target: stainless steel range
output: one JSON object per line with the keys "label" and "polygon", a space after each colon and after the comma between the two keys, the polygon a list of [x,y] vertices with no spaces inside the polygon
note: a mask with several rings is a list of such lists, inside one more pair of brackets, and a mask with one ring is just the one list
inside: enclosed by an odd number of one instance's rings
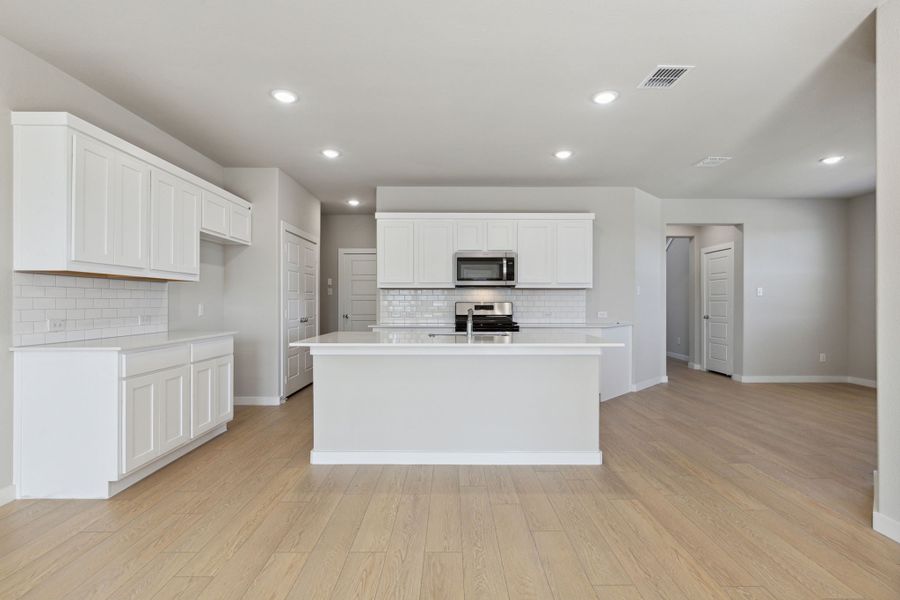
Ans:
{"label": "stainless steel range", "polygon": [[455,331],[460,332],[466,332],[470,309],[472,313],[472,328],[474,332],[519,332],[519,326],[513,319],[513,302],[455,302]]}

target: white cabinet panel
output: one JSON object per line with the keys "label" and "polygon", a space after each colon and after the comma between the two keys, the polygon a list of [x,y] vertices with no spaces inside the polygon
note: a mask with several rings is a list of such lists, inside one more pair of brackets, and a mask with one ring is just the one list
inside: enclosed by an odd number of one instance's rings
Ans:
{"label": "white cabinet panel", "polygon": [[230,235],[230,226],[231,208],[232,204],[229,200],[205,190],[202,193],[201,222],[201,226],[202,230],[221,235],[226,236]]}
{"label": "white cabinet panel", "polygon": [[189,274],[199,274],[199,219],[200,189],[168,173],[153,169],[151,181],[151,269]]}
{"label": "white cabinet panel", "polygon": [[485,222],[477,220],[464,220],[455,222],[456,232],[455,251],[481,251],[485,249]]}
{"label": "white cabinet panel", "polygon": [[119,153],[116,164],[115,179],[116,200],[115,205],[115,265],[145,269],[149,267],[149,209],[150,169],[148,164],[126,154]]}
{"label": "white cabinet panel", "polygon": [[533,287],[550,286],[555,282],[556,274],[556,233],[554,223],[550,221],[519,221],[517,229],[517,287]]}
{"label": "white cabinet panel", "polygon": [[122,416],[123,472],[127,473],[151,461],[160,454],[158,427],[158,409],[160,379],[157,374],[152,374],[125,380],[123,397]]}
{"label": "white cabinet panel", "polygon": [[233,357],[229,355],[220,358],[216,360],[215,374],[215,403],[213,407],[214,422],[218,424],[230,421],[233,417]]}
{"label": "white cabinet panel", "polygon": [[193,364],[191,368],[192,404],[191,437],[195,438],[209,430],[215,425],[216,386],[217,382],[216,359],[213,359]]}
{"label": "white cabinet panel", "polygon": [[398,287],[414,285],[415,281],[415,223],[411,221],[378,221],[377,228],[377,247],[378,279],[379,287]]}
{"label": "white cabinet panel", "polygon": [[593,229],[593,222],[584,220],[556,222],[556,282],[559,286],[576,287],[591,287],[592,283]]}
{"label": "white cabinet panel", "polygon": [[84,135],[76,134],[73,138],[74,159],[73,176],[72,237],[72,259],[79,261],[112,264],[114,260],[115,240],[114,213],[116,149]]}
{"label": "white cabinet panel", "polygon": [[160,453],[164,453],[180,446],[189,441],[191,437],[191,406],[190,371],[189,367],[186,366],[158,373],[159,401],[158,399],[159,415]]}
{"label": "white cabinet panel", "polygon": [[235,204],[231,204],[230,229],[230,238],[249,244],[251,241],[251,209]]}
{"label": "white cabinet panel", "polygon": [[490,220],[486,222],[486,240],[485,249],[488,251],[517,251],[517,223],[513,220]]}
{"label": "white cabinet panel", "polygon": [[449,221],[436,220],[434,221],[419,221],[415,222],[416,270],[415,282],[418,286],[431,287],[453,287],[453,222]]}

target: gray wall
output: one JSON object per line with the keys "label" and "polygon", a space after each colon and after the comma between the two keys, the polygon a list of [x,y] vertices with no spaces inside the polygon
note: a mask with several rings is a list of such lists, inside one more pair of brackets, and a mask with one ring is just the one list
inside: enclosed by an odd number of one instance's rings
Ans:
{"label": "gray wall", "polygon": [[[339,330],[339,314],[338,299],[339,289],[338,268],[338,248],[376,248],[376,222],[373,214],[327,214],[322,216],[321,250],[320,329],[323,334]],[[327,284],[328,279],[332,279],[331,293]]]}
{"label": "gray wall", "polygon": [[900,190],[900,48],[900,0],[890,0],[877,9],[877,178],[878,184],[876,210],[877,220],[877,263],[878,395],[878,464],[879,484],[876,499],[879,522],[875,525],[883,530],[891,528],[893,538],[900,542],[900,429],[900,350],[900,319],[897,314],[900,302]]}
{"label": "gray wall", "polygon": [[876,379],[876,246],[875,238],[876,220],[875,194],[870,194],[849,201],[848,224],[848,376],[872,381]]}
{"label": "gray wall", "polygon": [[[742,238],[743,274],[735,277],[746,286],[738,295],[743,304],[743,341],[740,358],[736,349],[736,362],[741,358],[743,376],[847,376],[847,204],[846,200],[790,199],[743,200],[737,199],[674,199],[663,201],[663,219],[668,224],[741,224]],[[828,362],[820,363],[817,358],[820,352],[828,354]],[[756,297],[756,287],[764,287],[764,297]],[[708,245],[718,237],[699,242]]]}
{"label": "gray wall", "polygon": [[[223,174],[221,167],[191,148],[46,62],[0,36],[0,149],[0,349],[11,346],[12,246],[12,155],[12,131],[8,116],[10,110],[68,111],[214,183],[221,183]],[[0,351],[0,499],[11,493],[12,471],[12,354]]]}
{"label": "gray wall", "polygon": [[691,272],[691,239],[684,237],[674,238],[666,253],[666,349],[668,354],[688,360],[691,347],[691,330],[690,326],[692,273]]}
{"label": "gray wall", "polygon": [[[170,330],[222,330],[224,322],[224,280],[225,276],[224,261],[225,250],[222,245],[206,241],[200,241],[200,280],[196,282],[171,282],[168,287],[169,291],[168,295],[169,315],[168,325]],[[204,308],[204,316],[197,315],[197,306],[202,303]]]}
{"label": "gray wall", "polygon": [[663,225],[660,200],[640,190],[635,190],[634,245],[635,269],[633,347],[633,378],[639,388],[658,383],[666,373],[665,356],[665,231]]}

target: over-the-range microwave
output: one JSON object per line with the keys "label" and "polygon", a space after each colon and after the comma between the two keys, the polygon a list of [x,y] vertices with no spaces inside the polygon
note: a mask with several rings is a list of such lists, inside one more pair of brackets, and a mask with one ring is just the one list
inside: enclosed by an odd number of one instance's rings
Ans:
{"label": "over-the-range microwave", "polygon": [[499,286],[511,287],[516,285],[516,252],[458,252],[454,254],[455,282],[456,287],[476,287]]}

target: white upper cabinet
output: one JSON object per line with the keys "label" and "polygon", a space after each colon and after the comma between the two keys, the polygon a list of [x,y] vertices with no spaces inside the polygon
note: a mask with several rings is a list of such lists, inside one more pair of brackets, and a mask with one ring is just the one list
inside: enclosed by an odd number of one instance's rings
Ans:
{"label": "white upper cabinet", "polygon": [[115,217],[114,210],[116,159],[116,151],[111,147],[89,137],[78,134],[73,137],[74,158],[73,175],[73,241],[72,260],[99,263],[114,263],[115,241]]}
{"label": "white upper cabinet", "polygon": [[251,204],[129,143],[67,113],[47,112],[12,112],[13,129],[14,269],[24,271],[67,271],[116,276],[192,281],[199,278],[199,240],[202,233],[209,240],[225,243],[250,244]]}
{"label": "white upper cabinet", "polygon": [[442,288],[454,286],[453,273],[453,262],[454,242],[453,237],[454,225],[452,221],[439,220],[415,222],[415,243],[416,251],[415,270],[416,274],[415,282],[418,287],[429,287]]}
{"label": "white upper cabinet", "polygon": [[582,220],[556,221],[556,275],[555,282],[558,286],[567,287],[592,287],[593,260],[593,222]]}
{"label": "white upper cabinet", "polygon": [[377,277],[379,287],[405,287],[415,285],[415,225],[414,221],[399,220],[377,221]]}
{"label": "white upper cabinet", "polygon": [[178,178],[162,171],[153,170],[151,180],[151,266],[152,270],[189,274],[199,274],[199,219],[200,189]]}
{"label": "white upper cabinet", "polygon": [[486,222],[486,237],[485,250],[490,251],[516,251],[517,247],[517,222],[513,220],[490,220]]}
{"label": "white upper cabinet", "polygon": [[454,286],[454,270],[453,253],[458,252],[517,252],[517,288],[592,288],[593,258],[593,213],[377,213],[377,240],[378,288],[446,288]]}
{"label": "white upper cabinet", "polygon": [[517,287],[547,287],[555,283],[556,251],[556,234],[554,222],[550,221],[527,220],[518,222],[517,237]]}
{"label": "white upper cabinet", "polygon": [[485,238],[486,224],[484,221],[472,220],[462,220],[456,222],[456,228],[455,251],[483,251],[485,248]]}

